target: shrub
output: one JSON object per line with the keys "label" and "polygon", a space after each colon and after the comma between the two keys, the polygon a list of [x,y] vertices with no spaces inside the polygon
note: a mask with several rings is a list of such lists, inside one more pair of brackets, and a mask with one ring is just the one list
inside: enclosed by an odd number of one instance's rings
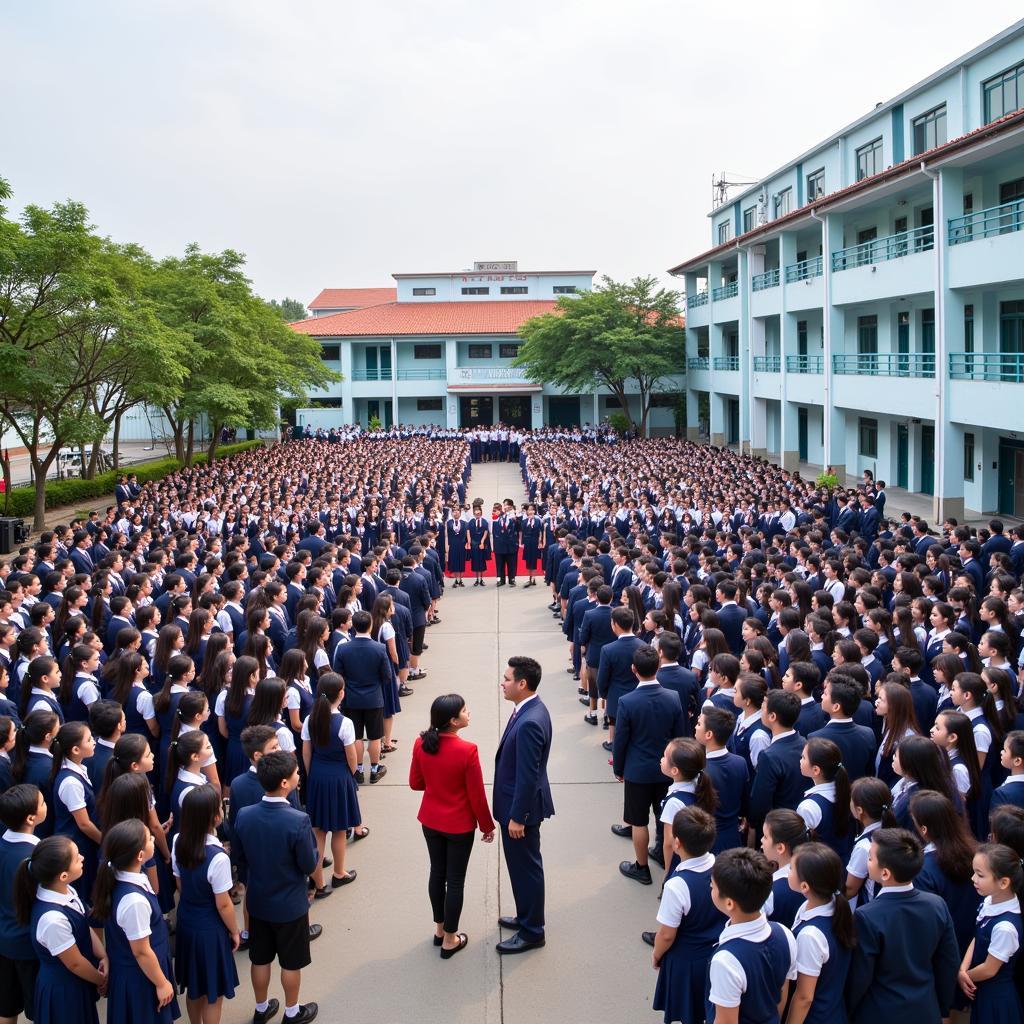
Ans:
{"label": "shrub", "polygon": [[839,480],[837,474],[822,472],[816,477],[816,485],[819,487],[834,488],[839,486]]}

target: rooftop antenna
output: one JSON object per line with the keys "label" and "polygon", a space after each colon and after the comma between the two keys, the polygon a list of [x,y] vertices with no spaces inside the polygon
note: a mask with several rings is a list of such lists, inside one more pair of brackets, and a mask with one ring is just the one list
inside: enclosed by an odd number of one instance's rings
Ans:
{"label": "rooftop antenna", "polygon": [[728,191],[731,187],[757,184],[757,180],[738,175],[734,175],[729,172],[722,172],[718,177],[712,176],[713,209],[717,209],[728,201]]}

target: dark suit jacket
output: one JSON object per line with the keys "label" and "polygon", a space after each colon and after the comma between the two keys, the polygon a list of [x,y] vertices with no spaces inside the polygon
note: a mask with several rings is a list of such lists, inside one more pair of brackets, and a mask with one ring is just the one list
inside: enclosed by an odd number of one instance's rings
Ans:
{"label": "dark suit jacket", "polygon": [[403,571],[399,587],[410,599],[413,627],[426,626],[426,612],[431,603],[431,599],[428,584],[422,577],[414,571]]}
{"label": "dark suit jacket", "polygon": [[351,642],[339,645],[335,652],[335,670],[341,674],[346,682],[344,704],[346,708],[359,709],[384,707],[384,687],[393,685],[391,662],[385,646],[371,639],[357,636]]}
{"label": "dark suit jacket", "polygon": [[808,787],[806,779],[801,775],[799,763],[804,743],[803,737],[795,733],[771,743],[760,755],[750,795],[749,818],[754,827],[760,828],[768,811],[777,808],[787,808],[795,810]]}
{"label": "dark suit jacket", "polygon": [[681,665],[659,667],[657,674],[657,680],[663,687],[676,693],[680,700],[684,716],[685,731],[678,735],[693,736],[699,709],[697,705],[697,696],[699,688],[695,674]]}
{"label": "dark suit jacket", "polygon": [[665,780],[660,769],[660,760],[667,744],[673,738],[684,735],[685,725],[683,711],[678,695],[657,683],[641,685],[621,698],[618,704],[613,749],[613,774],[632,783],[658,783]]}
{"label": "dark suit jacket", "polygon": [[504,827],[512,820],[524,825],[537,826],[544,819],[555,814],[547,774],[547,765],[553,732],[547,707],[536,697],[529,700],[508,724],[496,751],[493,791],[493,809],[495,819]]}
{"label": "dark suit jacket", "polygon": [[732,653],[737,657],[741,655],[745,645],[742,636],[742,627],[747,615],[746,610],[735,604],[727,604],[718,610],[719,624]]}
{"label": "dark suit jacket", "polygon": [[830,740],[838,746],[842,755],[842,761],[851,782],[861,777],[874,774],[874,762],[877,745],[872,728],[853,722],[837,722],[829,721],[821,729],[809,733],[808,738],[821,738]]}
{"label": "dark suit jacket", "polygon": [[592,668],[597,668],[600,664],[601,650],[616,639],[611,627],[611,604],[602,606],[598,605],[585,611],[580,629],[579,638],[580,645],[586,648],[586,664]]}

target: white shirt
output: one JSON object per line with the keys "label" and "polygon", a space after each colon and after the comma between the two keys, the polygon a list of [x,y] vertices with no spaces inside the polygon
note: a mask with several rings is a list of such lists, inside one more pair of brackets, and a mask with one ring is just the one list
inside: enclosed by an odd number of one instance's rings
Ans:
{"label": "white shirt", "polygon": [[[217,837],[209,834],[206,838],[206,845],[215,847],[219,850],[211,859],[207,868],[206,876],[214,895],[229,891],[232,887],[231,866],[230,860]],[[172,850],[172,870],[175,877],[181,878],[181,872],[177,862],[176,853],[176,848],[179,836],[175,835]]]}
{"label": "white shirt", "polygon": [[822,811],[818,804],[809,797],[813,795],[820,795],[834,805],[836,797],[836,788],[834,783],[824,783],[813,786],[805,793],[805,799],[800,802],[797,808],[797,812],[804,821],[808,829],[815,829],[820,825],[822,818]]}
{"label": "white shirt", "polygon": [[[998,922],[992,930],[988,953],[1006,964],[1019,949],[1020,944],[1017,930],[1011,922]],[[990,897],[985,897],[978,913],[978,920],[1009,913],[1021,914],[1019,899],[1015,897],[1003,902],[993,904]]]}
{"label": "white shirt", "polygon": [[[776,881],[784,880],[788,880],[791,868],[791,864],[786,864],[781,866],[773,872],[772,878],[773,886]],[[774,890],[769,895],[762,908],[763,913],[769,917],[773,914],[774,908]]]}
{"label": "white shirt", "polygon": [[[56,911],[45,911],[40,917],[36,927],[35,938],[51,955],[58,956],[76,945],[70,921],[63,913]],[[75,889],[70,886],[67,893],[63,893],[37,885],[36,899],[44,903],[69,907],[84,915],[86,911]]]}
{"label": "white shirt", "polygon": [[79,778],[68,777],[63,780],[57,790],[57,798],[72,812],[86,808],[86,801],[85,786],[87,785],[91,788],[87,770],[84,765],[65,759],[60,767],[73,771]]}
{"label": "white shirt", "polygon": [[684,781],[671,784],[665,799],[659,820],[671,826],[676,814],[685,805],[677,798],[673,798],[675,794],[684,793],[695,793],[696,785],[694,781]]}
{"label": "white shirt", "polygon": [[[130,941],[146,938],[151,934],[150,920],[151,916],[151,906],[147,898],[140,893],[132,892],[125,896],[117,905],[115,918],[116,922]],[[115,871],[116,880],[131,883],[152,894],[153,890],[146,874],[133,872]]]}
{"label": "white shirt", "polygon": [[[796,959],[797,973],[812,977],[820,976],[823,966],[829,961],[829,946],[824,933],[817,927],[810,925],[796,935],[797,950]],[[794,932],[801,923],[819,918],[833,917],[835,905],[834,898],[827,904],[808,910],[806,902],[798,909],[794,919]]]}
{"label": "white shirt", "polygon": [[[349,746],[355,742],[355,735],[354,726],[350,719],[342,714],[337,735],[344,746]],[[302,723],[301,740],[311,742],[311,738],[309,728],[309,720],[308,718]]]}
{"label": "white shirt", "polygon": [[871,841],[871,834],[881,828],[881,822],[874,822],[865,827],[853,848],[847,867],[847,872],[854,877],[866,880],[865,888],[868,899],[874,898],[876,890],[876,885],[868,876],[867,860]]}
{"label": "white shirt", "polygon": [[179,768],[177,774],[177,781],[181,781],[187,783],[186,787],[182,790],[178,799],[179,810],[187,794],[197,787],[206,784],[206,778],[202,774],[191,772],[183,768]]}
{"label": "white shirt", "polygon": [[971,721],[976,747],[979,753],[988,753],[992,744],[992,736],[990,728],[984,718],[984,712],[982,708],[976,707],[964,712]]}
{"label": "white shirt", "polygon": [[[740,1005],[747,986],[746,974],[741,964],[728,950],[719,949],[712,957],[709,970],[710,986],[709,1000],[713,1004],[724,1007],[735,1007]],[[741,938],[754,942],[765,942],[771,937],[771,926],[763,914],[753,921],[725,927],[719,940],[719,947],[731,939]],[[789,944],[790,966],[786,973],[787,980],[795,980],[797,976],[796,960],[797,944],[790,930],[781,926]]]}
{"label": "white shirt", "polygon": [[[674,871],[665,884],[657,918],[659,924],[678,929],[684,916],[689,913],[692,903],[690,891],[687,882]],[[686,870],[703,873],[711,872],[715,858],[713,854],[708,853],[700,857],[685,859],[679,864],[676,871]],[[710,888],[710,877],[707,884]]]}

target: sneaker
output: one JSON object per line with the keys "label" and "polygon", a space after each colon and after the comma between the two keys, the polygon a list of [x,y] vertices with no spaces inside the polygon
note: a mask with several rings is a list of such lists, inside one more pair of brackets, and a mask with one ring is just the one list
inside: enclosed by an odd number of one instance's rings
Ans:
{"label": "sneaker", "polygon": [[254,1011],[252,1020],[254,1024],[264,1024],[275,1016],[280,1008],[280,1002],[276,999],[269,999],[266,1011]]}
{"label": "sneaker", "polygon": [[361,785],[365,784],[365,776],[364,771],[361,769],[355,772],[354,775],[357,785]]}
{"label": "sneaker", "polygon": [[370,783],[375,785],[387,772],[387,767],[382,764],[375,768],[371,768]]}

